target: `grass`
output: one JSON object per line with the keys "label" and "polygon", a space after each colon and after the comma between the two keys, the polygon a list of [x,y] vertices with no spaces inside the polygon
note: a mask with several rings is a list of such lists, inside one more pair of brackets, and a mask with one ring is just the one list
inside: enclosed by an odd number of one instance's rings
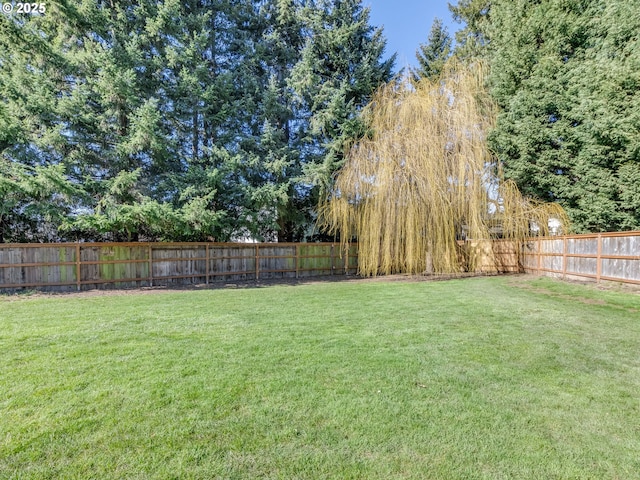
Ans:
{"label": "grass", "polygon": [[316,284],[247,289],[72,297],[0,297],[0,478],[39,479],[135,478],[406,479],[630,479],[640,477],[640,294],[607,291],[540,278],[504,277],[425,283],[384,282]]}

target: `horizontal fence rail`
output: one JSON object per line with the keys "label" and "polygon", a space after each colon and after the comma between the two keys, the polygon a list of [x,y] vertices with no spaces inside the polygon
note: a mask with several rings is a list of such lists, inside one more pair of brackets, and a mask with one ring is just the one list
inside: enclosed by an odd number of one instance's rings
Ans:
{"label": "horizontal fence rail", "polygon": [[558,277],[565,279],[579,279],[597,281],[610,281],[634,284],[640,284],[640,230],[631,232],[622,232],[576,235],[553,237],[532,238],[525,243],[522,254],[522,264],[526,272]]}
{"label": "horizontal fence rail", "polygon": [[345,255],[338,243],[140,243],[62,243],[40,244],[0,244],[0,289],[5,290],[32,288],[48,290],[86,290],[111,286],[117,288],[218,283],[232,281],[301,278],[325,275],[356,273],[357,269],[357,249],[354,244]]}

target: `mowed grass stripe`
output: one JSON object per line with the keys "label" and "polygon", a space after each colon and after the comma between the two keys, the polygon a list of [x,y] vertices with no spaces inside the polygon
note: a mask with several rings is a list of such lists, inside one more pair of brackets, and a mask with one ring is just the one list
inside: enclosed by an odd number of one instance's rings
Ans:
{"label": "mowed grass stripe", "polygon": [[640,478],[640,312],[640,296],[541,279],[506,277],[423,283],[335,283],[241,289],[78,297],[0,298],[0,478],[445,478]]}

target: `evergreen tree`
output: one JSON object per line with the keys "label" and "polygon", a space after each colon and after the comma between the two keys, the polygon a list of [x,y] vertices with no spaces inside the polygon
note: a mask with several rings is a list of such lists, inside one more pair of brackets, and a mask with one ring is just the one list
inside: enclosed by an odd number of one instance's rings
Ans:
{"label": "evergreen tree", "polygon": [[[0,87],[0,151],[5,159],[30,166],[53,164],[62,160],[64,152],[61,147],[64,142],[63,133],[64,125],[59,122],[56,113],[60,99],[69,91],[67,77],[73,68],[59,51],[67,42],[66,38],[73,31],[64,15],[60,15],[59,20],[54,22],[51,15],[24,15],[13,13],[0,16]],[[54,3],[51,7],[53,16],[58,11]]]}
{"label": "evergreen tree", "polygon": [[158,70],[166,103],[165,115],[172,123],[171,134],[176,140],[175,158],[179,160],[180,169],[167,175],[167,195],[177,209],[195,201],[217,217],[216,228],[201,231],[200,240],[229,240],[239,233],[247,222],[245,194],[239,170],[242,164],[239,152],[241,139],[247,128],[249,113],[254,107],[253,98],[245,93],[256,89],[243,65],[251,55],[252,44],[247,31],[255,27],[251,2],[244,1],[232,3],[220,0],[194,0],[187,2],[167,2],[153,37],[153,50],[159,53],[153,57],[160,63]]}
{"label": "evergreen tree", "polygon": [[322,0],[318,2],[308,2],[305,14],[306,29],[308,33],[300,62],[293,68],[291,84],[295,91],[299,115],[308,125],[307,137],[302,154],[303,170],[303,180],[299,188],[316,187],[309,192],[309,210],[317,203],[319,191],[328,189],[332,176],[343,163],[346,151],[354,141],[366,132],[359,113],[380,85],[390,80],[396,55],[384,60],[385,41],[381,28],[373,28],[369,22],[369,8],[363,8],[360,0]]}
{"label": "evergreen tree", "polygon": [[491,12],[494,2],[487,0],[459,0],[456,5],[449,4],[449,8],[455,21],[465,24],[463,28],[455,33],[456,41],[455,53],[460,58],[486,57],[485,51],[489,41],[489,27],[491,19]]}
{"label": "evergreen tree", "polygon": [[413,70],[412,74],[415,80],[422,78],[437,78],[441,73],[445,63],[452,53],[452,40],[443,24],[441,19],[436,18],[431,28],[426,44],[420,44],[419,48],[416,52],[416,57],[418,61],[418,68]]}
{"label": "evergreen tree", "polygon": [[640,29],[639,2],[614,1],[547,0],[540,2],[509,2],[505,0],[492,3],[491,45],[493,95],[502,108],[495,131],[491,134],[491,144],[504,164],[506,175],[516,181],[524,193],[544,199],[557,201],[565,207],[578,231],[605,231],[640,228],[640,195],[637,187],[640,176],[640,80],[637,73],[640,62],[640,45],[637,34]]}
{"label": "evergreen tree", "polygon": [[393,59],[382,61],[384,46],[381,31],[370,27],[368,10],[363,9],[360,1],[327,1],[302,3],[292,0],[274,0],[265,2],[260,10],[263,32],[256,49],[256,57],[261,68],[253,68],[261,82],[263,94],[256,99],[254,125],[242,146],[250,167],[244,170],[244,184],[251,188],[250,195],[255,201],[253,215],[256,220],[251,234],[263,237],[272,228],[280,241],[303,240],[313,225],[319,184],[327,184],[340,161],[348,142],[362,134],[358,112],[379,85],[390,78]]}
{"label": "evergreen tree", "polygon": [[51,4],[48,15],[36,15],[0,14],[0,198],[0,242],[17,241],[54,241],[59,239],[57,227],[83,193],[67,179],[64,161],[68,150],[66,138],[67,125],[58,114],[60,105],[70,90],[69,79],[74,69],[62,52],[74,32],[73,18],[67,14],[64,5]]}
{"label": "evergreen tree", "polygon": [[82,192],[67,180],[62,165],[40,165],[32,167],[0,158],[0,223],[0,242],[39,242],[54,241],[59,238],[58,227],[70,213],[74,201]]}
{"label": "evergreen tree", "polygon": [[[137,171],[135,189],[148,200],[162,202],[164,208],[180,210],[194,204],[223,213],[235,207],[219,200],[215,195],[232,190],[219,188],[225,178],[221,172],[233,170],[232,156],[226,153],[227,143],[214,137],[224,134],[231,136],[237,125],[225,122],[234,115],[226,115],[228,95],[219,95],[232,80],[230,64],[216,69],[214,63],[227,57],[237,62],[238,55],[229,54],[228,44],[242,45],[236,32],[229,32],[237,19],[214,4],[227,2],[95,2],[86,0],[74,5],[51,6],[46,16],[15,20],[9,23],[18,38],[28,38],[31,43],[22,42],[23,57],[12,56],[13,71],[6,72],[13,82],[26,75],[33,77],[22,84],[38,85],[46,106],[34,108],[45,115],[40,128],[34,121],[18,123],[31,137],[15,135],[2,151],[14,161],[28,165],[62,162],[70,179],[87,190],[75,223],[65,222],[65,233],[74,237],[116,238],[120,235],[112,230],[117,224],[102,221],[101,202],[117,177]],[[228,238],[235,227],[220,221],[221,215],[216,214],[217,222],[203,225],[199,237],[189,230],[182,236],[177,228],[141,237],[183,239]],[[9,132],[16,132],[10,122],[29,95],[23,91],[12,92],[5,89],[9,115],[3,115]],[[141,204],[137,198],[133,204],[109,202],[113,218]],[[141,228],[133,228],[135,240],[151,230],[141,226],[150,223],[142,210],[130,217],[139,219]],[[17,39],[9,37],[7,51],[15,47]],[[34,57],[43,68],[33,69]],[[48,152],[41,151],[40,144],[47,146]],[[43,136],[45,127],[52,132]],[[208,35],[214,29],[219,36]],[[30,117],[27,112],[17,117]],[[93,224],[88,218],[95,215]]]}
{"label": "evergreen tree", "polygon": [[[118,239],[227,240],[242,236],[288,240],[303,238],[312,220],[315,204],[313,180],[327,183],[349,140],[362,132],[357,113],[378,85],[389,78],[393,61],[381,61],[384,45],[381,32],[368,25],[368,13],[358,1],[241,0],[233,3],[226,0],[122,0],[80,0],[76,2],[60,1],[48,4],[46,15],[0,16],[0,148],[5,176],[2,192],[12,192],[12,204],[1,212],[4,232],[16,225],[27,230],[22,238],[36,238],[39,218],[50,218],[49,237],[38,234],[41,241],[65,238]],[[60,191],[32,195],[28,184],[57,185]],[[17,220],[16,213],[39,203],[43,214]],[[49,216],[47,207],[58,205],[61,216]]]}
{"label": "evergreen tree", "polygon": [[263,3],[258,12],[259,28],[253,56],[251,60],[249,76],[256,85],[250,127],[242,144],[242,151],[245,156],[243,180],[251,206],[251,222],[247,225],[246,232],[256,238],[289,241],[303,237],[305,226],[305,217],[298,207],[301,196],[295,185],[295,179],[300,173],[300,152],[304,134],[304,123],[297,119],[294,104],[294,93],[289,84],[291,70],[299,60],[303,41],[303,27],[300,3],[292,0],[271,0]]}

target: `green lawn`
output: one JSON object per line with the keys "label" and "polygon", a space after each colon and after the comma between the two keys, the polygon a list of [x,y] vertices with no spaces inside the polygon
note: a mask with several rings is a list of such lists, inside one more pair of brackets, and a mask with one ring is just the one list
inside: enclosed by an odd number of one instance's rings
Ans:
{"label": "green lawn", "polygon": [[0,478],[28,479],[192,478],[347,479],[625,479],[640,478],[640,295],[524,277],[495,277],[435,282],[350,282],[259,288],[67,297],[0,297]]}

